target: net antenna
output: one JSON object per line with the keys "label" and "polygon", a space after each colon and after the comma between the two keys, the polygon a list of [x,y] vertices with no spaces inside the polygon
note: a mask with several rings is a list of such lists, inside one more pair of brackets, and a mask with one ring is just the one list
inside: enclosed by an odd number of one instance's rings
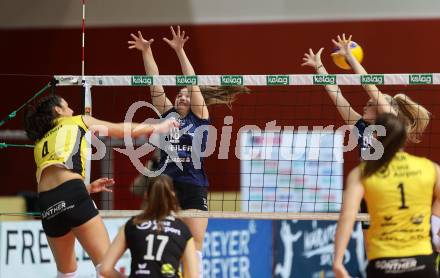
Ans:
{"label": "net antenna", "polygon": [[85,0],[82,0],[82,54],[81,73],[82,79],[84,82],[85,68],[85,10],[86,6],[85,4]]}
{"label": "net antenna", "polygon": [[[85,76],[85,35],[86,9],[86,5],[85,0],[82,0],[82,44],[81,67],[81,81],[83,92],[83,105],[84,109],[83,114],[89,116],[93,115],[91,110],[92,106],[91,85],[86,81]],[[88,156],[86,160],[85,171],[85,183],[88,184],[90,183],[91,175],[91,134],[89,131],[86,135],[87,148],[89,149]]]}

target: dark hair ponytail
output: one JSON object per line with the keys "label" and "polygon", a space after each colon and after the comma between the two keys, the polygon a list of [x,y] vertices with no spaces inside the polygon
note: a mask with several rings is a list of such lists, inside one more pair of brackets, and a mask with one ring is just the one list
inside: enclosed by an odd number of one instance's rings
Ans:
{"label": "dark hair ponytail", "polygon": [[53,120],[57,117],[53,107],[57,106],[61,107],[61,98],[56,95],[51,95],[43,98],[39,100],[35,106],[28,106],[24,116],[24,127],[28,138],[34,142],[40,140],[48,131],[52,129],[54,125]]}
{"label": "dark hair ponytail", "polygon": [[393,114],[385,113],[378,116],[376,120],[375,125],[380,125],[385,127],[386,132],[386,136],[379,137],[378,141],[382,143],[384,150],[384,152],[381,158],[377,160],[370,160],[365,162],[365,166],[362,172],[362,178],[366,178],[374,174],[382,168],[387,166],[394,156],[404,145],[407,139],[407,132],[406,125],[403,120],[399,118]]}
{"label": "dark hair ponytail", "polygon": [[171,214],[172,212],[176,212],[176,213],[180,210],[179,206],[178,201],[174,193],[173,185],[173,181],[169,176],[163,175],[159,175],[159,176],[152,178],[150,185],[147,189],[146,196],[146,206],[143,212],[139,215],[135,217],[133,222],[136,224],[139,224],[147,220],[153,220],[160,221]]}

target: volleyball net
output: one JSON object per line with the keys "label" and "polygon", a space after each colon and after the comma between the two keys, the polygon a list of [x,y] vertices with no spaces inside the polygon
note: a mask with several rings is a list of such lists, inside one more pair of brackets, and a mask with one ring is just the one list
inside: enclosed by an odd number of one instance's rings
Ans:
{"label": "volleyball net", "polygon": [[[350,128],[342,120],[323,86],[339,84],[342,94],[360,115],[369,97],[361,85],[380,85],[382,92],[392,95],[403,93],[427,109],[435,116],[440,110],[439,99],[436,95],[440,81],[440,74],[423,74],[313,75],[205,75],[192,76],[172,75],[153,76],[137,75],[105,76],[55,76],[58,94],[68,87],[81,87],[84,111],[99,119],[117,122],[126,120],[138,122],[160,117],[149,104],[151,100],[149,86],[162,85],[171,101],[181,87],[197,85],[202,86],[245,86],[251,88],[251,93],[239,95],[231,109],[223,105],[209,106],[211,125],[206,148],[198,150],[197,156],[204,159],[209,182],[209,212],[185,212],[185,216],[207,217],[283,219],[336,219],[341,208],[345,174],[360,162],[357,141],[349,138]],[[94,197],[103,216],[110,217],[130,216],[137,213],[142,201],[143,189],[148,179],[143,177],[141,168],[154,162],[154,149],[165,147],[153,143],[145,137],[124,139],[101,137],[97,134],[89,140],[92,144],[88,176],[91,180],[104,176],[116,179],[113,193],[104,193]],[[434,116],[420,143],[408,146],[412,152],[433,159],[440,158],[437,131],[438,122]],[[66,101],[79,95],[68,94]],[[30,150],[27,159],[34,160]],[[367,215],[360,215],[357,219],[366,219]],[[7,147],[2,152],[9,151]]]}

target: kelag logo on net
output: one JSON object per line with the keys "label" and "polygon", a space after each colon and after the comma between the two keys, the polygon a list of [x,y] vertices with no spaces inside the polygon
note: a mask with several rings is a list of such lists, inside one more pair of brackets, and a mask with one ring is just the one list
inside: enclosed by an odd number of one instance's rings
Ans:
{"label": "kelag logo on net", "polygon": [[149,86],[153,85],[153,78],[152,76],[140,75],[133,75],[131,79],[131,85],[134,86]]}
{"label": "kelag logo on net", "polygon": [[288,85],[290,84],[289,80],[289,76],[287,75],[268,75],[266,78],[267,85],[273,85],[277,86],[284,85]]}
{"label": "kelag logo on net", "polygon": [[243,85],[243,76],[239,75],[222,75],[221,78],[221,85],[224,86],[238,86]]}
{"label": "kelag logo on net", "polygon": [[189,76],[183,75],[180,75],[176,76],[176,85],[181,86],[193,86],[198,84],[198,81],[197,76]]}
{"label": "kelag logo on net", "polygon": [[361,75],[361,84],[382,85],[384,84],[384,75],[369,74],[367,75]]}
{"label": "kelag logo on net", "polygon": [[314,75],[313,78],[313,84],[318,85],[336,85],[336,76],[334,75]]}
{"label": "kelag logo on net", "polygon": [[433,84],[433,78],[432,74],[413,74],[409,75],[409,84]]}

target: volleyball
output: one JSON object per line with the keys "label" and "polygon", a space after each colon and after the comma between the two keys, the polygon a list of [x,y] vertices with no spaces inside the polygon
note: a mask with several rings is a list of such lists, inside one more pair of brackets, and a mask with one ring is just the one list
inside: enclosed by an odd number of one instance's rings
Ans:
{"label": "volleyball", "polygon": [[[334,62],[338,67],[342,69],[347,70],[351,69],[351,67],[343,55],[337,54],[338,50],[340,49],[336,47],[333,52],[332,58]],[[353,55],[357,60],[361,63],[363,59],[363,50],[360,45],[353,41],[350,44],[350,48]]]}

